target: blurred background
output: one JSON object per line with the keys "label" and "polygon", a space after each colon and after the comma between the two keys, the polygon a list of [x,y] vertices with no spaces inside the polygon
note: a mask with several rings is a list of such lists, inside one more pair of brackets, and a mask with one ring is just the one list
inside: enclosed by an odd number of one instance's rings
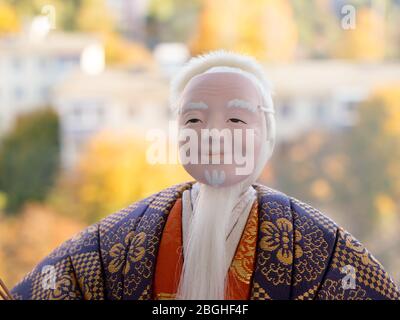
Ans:
{"label": "blurred background", "polygon": [[217,0],[0,0],[0,276],[12,287],[27,272],[56,246],[86,226],[133,202],[170,185],[191,179],[179,165],[150,165],[146,160],[146,130],[153,128],[167,128],[171,116],[168,104],[168,89],[170,78],[191,56],[217,49],[229,49],[253,55],[263,64],[274,86],[274,98],[277,114],[278,144],[272,159],[261,177],[261,182],[311,204],[321,210],[362,241],[400,285],[400,0]]}

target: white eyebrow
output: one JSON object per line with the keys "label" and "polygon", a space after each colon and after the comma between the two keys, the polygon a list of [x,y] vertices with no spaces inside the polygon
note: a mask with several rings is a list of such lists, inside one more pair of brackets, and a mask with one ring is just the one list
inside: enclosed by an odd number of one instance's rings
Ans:
{"label": "white eyebrow", "polygon": [[257,108],[257,106],[250,102],[243,100],[238,99],[234,99],[230,101],[229,101],[227,105],[228,108],[231,107],[241,108],[246,109],[252,112],[255,112]]}
{"label": "white eyebrow", "polygon": [[206,103],[202,102],[190,102],[186,104],[185,104],[182,111],[198,109],[208,109],[208,105]]}

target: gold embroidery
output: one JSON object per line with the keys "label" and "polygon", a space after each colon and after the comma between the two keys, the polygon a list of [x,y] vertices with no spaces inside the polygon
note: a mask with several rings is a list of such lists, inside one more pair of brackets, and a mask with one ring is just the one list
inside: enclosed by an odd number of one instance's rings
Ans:
{"label": "gold embroidery", "polygon": [[[194,182],[190,182],[171,187],[162,191],[156,195],[149,205],[149,207],[152,211],[149,212],[141,218],[136,230],[145,234],[146,238],[145,246],[146,254],[135,264],[135,268],[130,272],[125,274],[123,289],[123,294],[126,296],[132,296],[142,282],[147,279],[152,278],[154,271],[156,257],[156,253],[161,235],[162,230],[166,220],[167,216],[176,200],[181,197],[183,191],[191,187]],[[118,285],[118,279],[112,282],[116,285]],[[152,293],[150,288],[149,288],[147,296]]]}
{"label": "gold embroidery", "polygon": [[85,300],[100,300],[104,299],[104,284],[101,269],[100,257],[98,251],[91,251],[72,256],[71,258],[75,273],[78,280],[79,287],[80,287]]}
{"label": "gold embroidery", "polygon": [[64,300],[77,299],[78,297],[76,293],[77,289],[76,279],[71,275],[69,274],[65,274],[61,276],[61,277],[56,283],[55,288],[54,290],[48,289],[50,292],[50,298],[48,299],[55,300]]}
{"label": "gold embroidery", "polygon": [[319,284],[316,284],[311,288],[302,294],[301,294],[294,298],[294,300],[312,300],[314,298],[315,294],[316,293],[319,286]]}
{"label": "gold embroidery", "polygon": [[[136,234],[132,231],[125,236],[124,243],[125,244],[119,243],[114,244],[108,254],[112,257],[112,259],[108,267],[108,271],[112,273],[118,272],[122,267],[125,263],[124,274],[128,273],[131,267],[131,263],[139,261],[144,257],[145,253],[145,249],[143,245],[146,238],[146,233],[142,232]],[[130,245],[128,255],[126,260],[126,249],[128,245]]]}
{"label": "gold embroidery", "polygon": [[245,227],[244,231],[230,268],[234,276],[244,283],[249,284],[250,282],[254,267],[257,240],[256,239],[257,235],[258,221],[258,204],[257,199],[252,207],[251,211],[249,215],[249,220]]}
{"label": "gold embroidery", "polygon": [[59,299],[68,300],[72,300],[81,298],[80,294],[75,277],[73,268],[69,257],[66,257],[58,262],[53,266],[56,271],[56,280],[55,289],[45,287],[43,282],[45,279],[46,275],[42,273],[40,269],[36,269],[28,275],[32,280],[32,299],[37,300],[61,300]]}
{"label": "gold embroidery", "polygon": [[[261,229],[264,234],[267,234],[260,240],[260,247],[264,250],[272,252],[276,252],[276,256],[279,261],[286,265],[291,265],[293,261],[292,244],[292,233],[293,227],[292,223],[288,220],[284,218],[278,218],[275,223],[268,221],[264,221],[261,225]],[[296,243],[295,256],[298,258],[302,256],[303,252],[302,248]],[[297,241],[301,240],[301,233],[296,230],[296,239]]]}
{"label": "gold embroidery", "polygon": [[112,258],[112,259],[108,267],[108,271],[112,273],[115,273],[119,271],[124,263],[125,253],[125,248],[123,244],[119,243],[118,243],[113,246],[109,252],[109,254]]}
{"label": "gold embroidery", "polygon": [[271,300],[271,298],[267,292],[256,282],[254,282],[253,287],[251,298],[251,300]]}
{"label": "gold embroidery", "polygon": [[[261,237],[259,244],[261,251],[258,256],[257,265],[267,282],[275,286],[282,285],[297,285],[301,283],[305,290],[314,281],[323,274],[329,254],[329,250],[328,243],[324,236],[324,232],[333,232],[334,228],[334,224],[317,210],[294,199],[293,203],[297,204],[305,213],[301,215],[289,206],[279,201],[265,201],[262,205],[260,212],[263,221],[260,227]],[[263,186],[255,186],[259,195],[274,195],[279,194],[279,192]]]}
{"label": "gold embroidery", "polygon": [[132,249],[130,254],[129,257],[132,262],[136,262],[142,259],[145,253],[145,249],[143,246],[144,240],[145,242],[146,234],[143,232],[141,232],[135,235],[134,234],[131,245]]}

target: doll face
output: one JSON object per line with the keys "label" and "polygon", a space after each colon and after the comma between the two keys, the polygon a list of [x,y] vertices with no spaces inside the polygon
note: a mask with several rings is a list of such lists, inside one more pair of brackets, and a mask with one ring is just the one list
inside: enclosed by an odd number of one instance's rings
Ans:
{"label": "doll face", "polygon": [[244,180],[254,171],[255,163],[259,156],[263,138],[263,127],[265,123],[264,113],[260,108],[263,99],[257,88],[250,79],[240,74],[232,72],[218,72],[197,75],[189,81],[182,94],[179,117],[179,149],[180,159],[186,171],[199,182],[217,187],[231,186]]}

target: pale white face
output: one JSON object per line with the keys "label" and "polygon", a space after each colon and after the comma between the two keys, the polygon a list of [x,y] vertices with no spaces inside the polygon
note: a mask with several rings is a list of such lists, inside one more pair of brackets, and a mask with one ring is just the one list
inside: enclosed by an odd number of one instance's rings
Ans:
{"label": "pale white face", "polygon": [[179,117],[180,149],[180,157],[186,171],[198,181],[205,184],[220,187],[233,185],[242,181],[254,172],[256,162],[259,157],[263,139],[263,127],[265,123],[264,113],[261,109],[262,97],[259,91],[252,81],[245,76],[234,72],[216,72],[214,73],[207,73],[196,76],[189,81],[182,94]]}

